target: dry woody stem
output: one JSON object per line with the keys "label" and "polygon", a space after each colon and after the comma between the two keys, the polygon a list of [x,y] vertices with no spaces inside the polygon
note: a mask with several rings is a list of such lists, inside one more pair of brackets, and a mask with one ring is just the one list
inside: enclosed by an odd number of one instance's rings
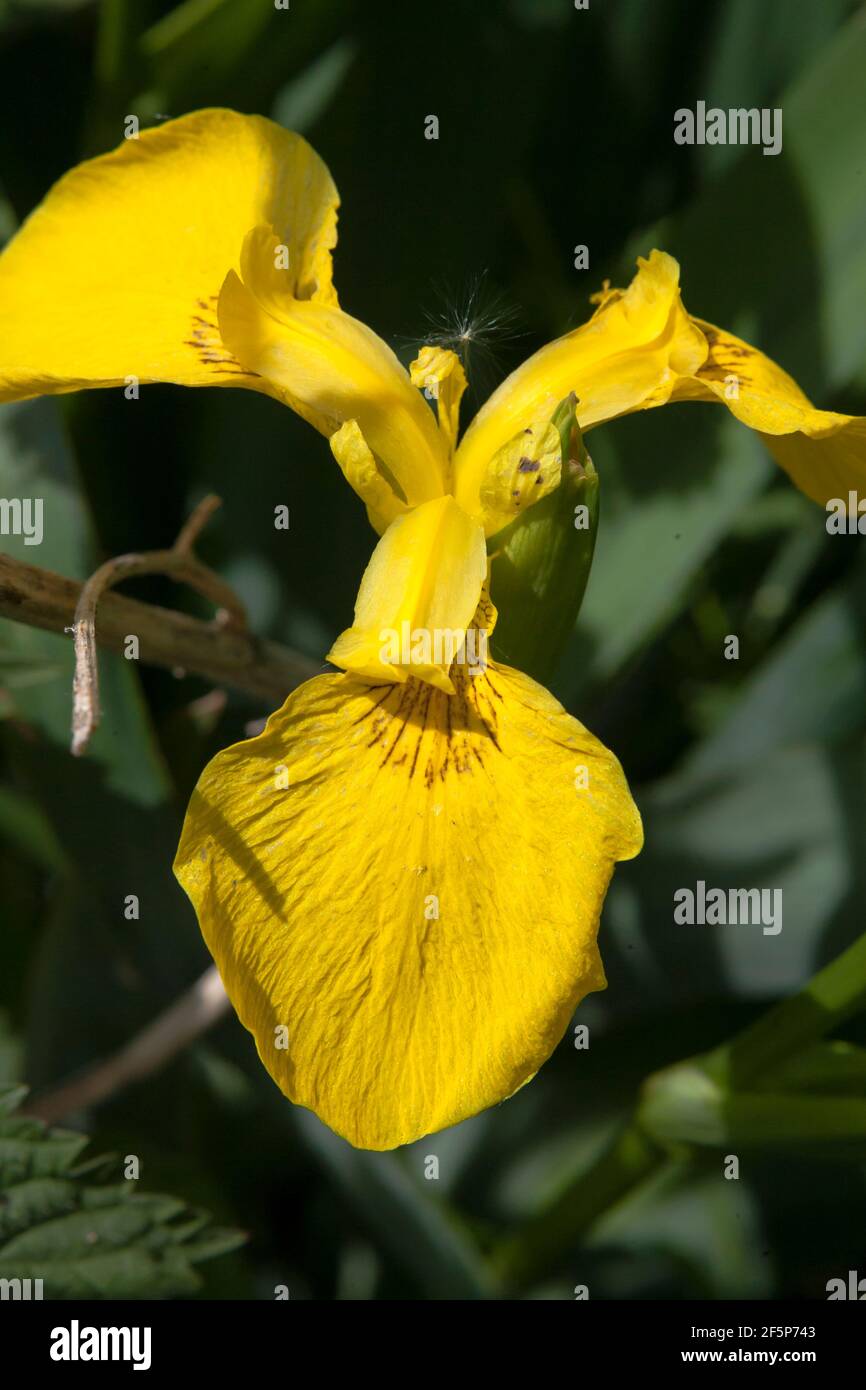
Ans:
{"label": "dry woody stem", "polygon": [[[281,704],[290,690],[324,669],[310,658],[279,645],[256,638],[245,628],[243,608],[233,593],[191,553],[192,542],[218,502],[209,498],[197,508],[172,549],[119,557],[100,568],[85,585],[5,555],[0,555],[0,617],[59,633],[74,631],[76,648],[73,730],[75,752],[81,752],[98,720],[97,645],[123,652],[128,635],[138,636],[140,660],[176,671],[188,672],[265,700],[271,708]],[[164,572],[207,595],[223,612],[211,623],[111,593],[111,586],[129,576]]]}
{"label": "dry woody stem", "polygon": [[212,600],[217,605],[216,628],[232,628],[246,634],[246,613],[233,591],[195,557],[193,547],[198,535],[209,518],[220,504],[220,499],[211,494],[200,503],[183,528],[174,546],[168,550],[126,554],[107,561],[88,579],[81,591],[74,614],[73,633],[75,652],[71,752],[77,756],[84,752],[101,717],[96,636],[97,608],[105,592],[126,578],[148,574],[163,574],[188,585]]}
{"label": "dry woody stem", "polygon": [[26,1107],[27,1113],[53,1123],[106,1100],[127,1086],[152,1074],[199,1037],[229,1011],[229,1002],[215,966],[210,966],[193,986],[115,1055],[33,1101]]}
{"label": "dry woody stem", "polygon": [[[196,558],[193,548],[198,535],[221,501],[211,494],[194,510],[171,549],[119,556],[103,564],[84,584],[0,554],[0,618],[59,633],[73,633],[76,659],[73,693],[73,753],[82,754],[99,720],[97,645],[123,652],[130,634],[138,637],[140,660],[230,686],[265,700],[270,707],[280,704],[291,690],[323,669],[311,659],[277,644],[258,639],[247,630],[245,609],[231,589]],[[104,1100],[127,1085],[155,1071],[203,1033],[228,1011],[229,1003],[215,967],[208,968],[195,985],[114,1056],[33,1102],[28,1110],[51,1122]],[[128,577],[159,573],[190,586],[217,605],[217,617],[210,623],[111,593],[112,587]]]}
{"label": "dry woody stem", "polygon": [[[193,548],[198,535],[221,501],[211,494],[194,510],[171,549],[119,556],[103,564],[84,585],[6,556],[0,556],[0,616],[47,630],[73,633],[75,652],[72,753],[83,753],[100,718],[97,643],[122,650],[130,634],[138,636],[141,659],[229,684],[274,703],[281,702],[292,688],[321,669],[308,658],[273,644],[256,640],[247,630],[245,609],[231,589],[196,558]],[[208,968],[195,985],[114,1056],[32,1103],[28,1110],[50,1122],[107,1099],[123,1087],[152,1073],[204,1032],[229,1010],[228,1000],[215,967]],[[192,587],[215,603],[217,616],[211,624],[109,593],[123,579],[146,574],[165,574]]]}

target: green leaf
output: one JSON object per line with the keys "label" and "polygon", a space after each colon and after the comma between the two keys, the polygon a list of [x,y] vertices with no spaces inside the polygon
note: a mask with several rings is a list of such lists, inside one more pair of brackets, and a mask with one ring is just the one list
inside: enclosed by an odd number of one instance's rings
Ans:
{"label": "green leaf", "polygon": [[715,1146],[735,1142],[754,1145],[815,1143],[843,1145],[866,1138],[866,1101],[863,1097],[864,1053],[861,1049],[818,1045],[820,1038],[866,1006],[866,938],[865,934],[814,977],[800,993],[774,1007],[729,1042],[705,1055],[654,1074],[644,1085],[637,1118],[641,1126],[656,1142]]}
{"label": "green leaf", "polygon": [[644,1098],[638,1112],[639,1123],[659,1143],[719,1147],[729,1145],[770,1146],[799,1144],[842,1145],[856,1144],[861,1146],[866,1135],[866,1100],[858,1097],[736,1092],[729,1093],[699,1066],[680,1065],[659,1074],[646,1083]]}
{"label": "green leaf", "polygon": [[[854,734],[861,727],[866,697],[866,654],[861,640],[866,612],[866,566],[859,565],[851,578],[830,591],[813,604],[746,682],[729,717],[690,756],[683,773],[688,776],[709,778],[749,766],[776,750],[813,740],[828,742]],[[819,516],[814,525],[823,526]],[[788,698],[796,690],[797,699]]]}
{"label": "green leaf", "polygon": [[[801,6],[793,24],[789,0],[763,0],[758,7],[753,0],[735,0],[714,12],[716,30],[706,48],[707,60],[696,87],[709,106],[757,108],[776,106],[779,91],[813,63],[817,54],[834,36],[843,21],[856,9],[857,0],[821,0],[821,4]],[[738,158],[740,151],[735,145],[705,146],[700,152],[700,173],[706,177],[715,177]]]}
{"label": "green leaf", "polygon": [[301,74],[285,85],[278,94],[272,112],[273,119],[291,131],[305,133],[327,109],[340,87],[355,57],[356,45],[345,37],[336,41],[303,70]]}
{"label": "green leaf", "polygon": [[482,1299],[492,1294],[491,1278],[475,1248],[443,1206],[422,1193],[393,1155],[356,1150],[328,1130],[312,1114],[299,1110],[293,1113],[300,1135],[346,1201],[411,1277],[416,1280],[426,1297]]}
{"label": "green leaf", "polygon": [[793,1090],[830,1095],[850,1095],[861,1099],[866,1093],[866,1049],[843,1041],[821,1041],[809,1046],[794,1056],[786,1059],[757,1078],[754,1084],[761,1090]]}
{"label": "green leaf", "polygon": [[[655,230],[663,245],[681,260],[685,301],[690,311],[730,329],[749,319],[757,346],[781,359],[781,363],[816,400],[849,382],[860,369],[866,349],[866,320],[860,309],[866,294],[866,190],[852,172],[860,167],[866,130],[866,111],[862,99],[862,74],[866,57],[866,28],[856,17],[842,29],[776,103],[784,110],[783,151],[776,157],[763,157],[760,148],[741,149],[736,164],[702,193],[682,215]],[[741,216],[731,217],[731,208],[744,210]]]}
{"label": "green leaf", "polygon": [[611,681],[628,661],[643,650],[680,608],[690,583],[745,507],[757,496],[771,475],[771,464],[759,442],[723,412],[683,405],[628,418],[590,436],[593,455],[605,487],[605,519],[596,548],[592,579],[581,612],[580,626],[564,657],[557,681],[568,701],[583,698],[589,689]]}
{"label": "green leaf", "polygon": [[34,802],[11,788],[0,785],[0,837],[17,848],[37,865],[51,871],[68,869],[68,862],[49,821]]}
{"label": "green leaf", "polygon": [[190,1210],[182,1199],[139,1192],[136,1180],[98,1187],[85,1179],[93,1164],[73,1166],[88,1140],[80,1135],[45,1128],[41,1122],[18,1115],[17,1108],[25,1092],[21,1087],[0,1090],[0,1279],[42,1279],[45,1298],[140,1298],[171,1297],[193,1293],[202,1285],[196,1267],[202,1261],[237,1248],[245,1240],[242,1233],[213,1227],[207,1214]]}
{"label": "green leaf", "polygon": [[313,78],[309,61],[320,55],[329,38],[338,37],[345,14],[346,4],[312,5],[293,4],[290,8],[277,8],[273,0],[185,0],[141,34],[138,46],[151,88],[133,109],[166,112],[176,115],[197,105],[227,101],[224,92],[242,93],[253,108],[268,109],[270,98],[262,91],[272,84],[273,92],[285,82],[287,72],[307,62],[299,81],[304,85],[299,92],[307,111],[323,109],[340,83],[345,58],[337,52]]}
{"label": "green leaf", "polygon": [[720,1181],[718,1166],[710,1173],[698,1171],[689,1163],[671,1163],[648,1181],[629,1202],[616,1207],[599,1220],[588,1241],[589,1250],[615,1244],[633,1259],[638,1252],[664,1251],[689,1265],[689,1284],[700,1297],[719,1299],[770,1297],[772,1290],[772,1270],[767,1261],[754,1259],[756,1244],[761,1238],[760,1202],[742,1172],[739,1181]]}
{"label": "green leaf", "polygon": [[[660,245],[681,262],[684,301],[690,312],[737,332],[780,361],[819,405],[859,374],[866,351],[866,187],[851,171],[860,167],[866,132],[866,109],[860,95],[866,55],[866,27],[855,20],[842,29],[777,102],[785,112],[783,153],[767,159],[759,149],[740,150],[737,162],[703,190],[683,212],[633,238],[623,275],[631,276],[634,256]],[[567,703],[617,674],[681,607],[697,572],[765,484],[774,466],[760,442],[719,407],[684,404],[632,416],[591,434],[591,449],[605,481],[605,524],[597,547],[594,578],[581,614],[581,626],[566,655],[558,684]]]}
{"label": "green leaf", "polygon": [[[839,832],[846,816],[837,770],[828,750],[807,743],[698,776],[684,770],[638,795],[647,835],[645,848],[622,883],[615,881],[606,908],[607,921],[620,951],[633,953],[631,969],[619,980],[616,1007],[628,1014],[645,998],[648,979],[652,979],[657,998],[680,1001],[729,994],[761,1000],[798,989],[819,961],[824,937],[845,903],[853,906],[840,928],[848,939],[859,929],[857,845],[849,846]],[[674,893],[699,881],[718,889],[752,888],[781,893],[783,912],[781,933],[764,932],[761,923],[685,925],[674,921]],[[683,971],[684,951],[690,968]]]}

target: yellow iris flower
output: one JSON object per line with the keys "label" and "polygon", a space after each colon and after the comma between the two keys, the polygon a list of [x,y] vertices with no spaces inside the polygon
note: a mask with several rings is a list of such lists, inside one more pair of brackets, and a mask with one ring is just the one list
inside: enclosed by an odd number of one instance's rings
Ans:
{"label": "yellow iris flower", "polygon": [[[259,737],[225,749],[204,771],[190,805],[175,865],[234,1005],[279,1088],[357,1146],[385,1150],[457,1122],[515,1093],[551,1054],[584,994],[605,986],[595,935],[613,865],[641,849],[641,823],[617,760],[533,680],[493,661],[476,672],[423,636],[446,634],[456,643],[490,629],[496,617],[487,592],[487,540],[559,483],[563,461],[552,417],[559,402],[576,391],[581,428],[676,400],[720,401],[762,438],[799,487],[821,504],[864,483],[866,420],[817,410],[779,366],[734,336],[688,315],[681,301],[677,262],[653,250],[625,291],[605,289],[589,322],[537,352],[500,386],[457,443],[464,372],[458,357],[442,347],[424,347],[408,373],[376,333],[341,310],[331,279],[338,196],[327,168],[304,140],[261,118],[208,109],[165,124],[66,174],[0,256],[0,401],[130,382],[238,386],[274,395],[321,431],[381,537],[362,580],[352,628],[338,638],[328,657],[342,672],[320,676],[293,692]],[[407,632],[413,643],[383,644],[383,634]]]}

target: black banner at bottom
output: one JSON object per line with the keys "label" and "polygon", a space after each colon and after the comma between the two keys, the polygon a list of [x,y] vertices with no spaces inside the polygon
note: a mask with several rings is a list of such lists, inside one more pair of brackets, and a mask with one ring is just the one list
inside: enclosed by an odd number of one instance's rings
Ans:
{"label": "black banner at bottom", "polygon": [[[379,1359],[391,1341],[394,1372],[434,1374],[438,1364],[448,1376],[469,1371],[467,1352],[486,1374],[500,1361],[513,1371],[515,1353],[555,1355],[559,1337],[565,1337],[564,1354],[577,1363],[590,1353],[614,1370],[666,1371],[671,1368],[716,1365],[810,1366],[826,1374],[856,1362],[866,1329],[866,1311],[858,1302],[597,1302],[500,1304],[401,1304],[398,1322],[381,1304],[286,1302],[45,1302],[8,1299],[0,1302],[0,1339],[4,1366],[60,1377],[92,1377],[104,1369],[155,1376],[185,1372],[254,1375],[271,1367],[290,1373],[294,1365],[309,1367],[310,1356],[333,1376],[342,1361],[357,1373],[373,1350]],[[407,1364],[405,1338],[414,1323],[422,1337]],[[324,1331],[327,1340],[303,1343],[297,1339]],[[447,1334],[452,1326],[464,1334],[457,1345]]]}

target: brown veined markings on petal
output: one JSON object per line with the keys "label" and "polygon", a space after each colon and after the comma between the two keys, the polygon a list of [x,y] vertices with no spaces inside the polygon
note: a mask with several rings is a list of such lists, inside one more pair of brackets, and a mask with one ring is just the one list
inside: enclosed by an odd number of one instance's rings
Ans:
{"label": "brown veined markings on petal", "polygon": [[714,327],[700,322],[699,325],[707,341],[709,349],[708,357],[696,374],[699,379],[720,380],[733,372],[743,384],[753,384],[753,378],[743,371],[743,364],[752,360],[756,355],[756,351],[746,344],[730,340]]}
{"label": "brown veined markings on petal", "polygon": [[210,295],[208,301],[200,298],[196,302],[197,311],[191,315],[191,337],[183,343],[197,350],[200,360],[212,366],[214,375],[237,375],[251,380],[259,378],[259,374],[243,368],[237,360],[226,348],[221,339],[216,314],[216,307],[219,295]]}
{"label": "brown veined markings on petal", "polygon": [[498,735],[498,716],[493,700],[503,701],[487,673],[470,677],[458,663],[450,671],[456,694],[449,695],[411,676],[405,683],[388,686],[356,723],[371,720],[372,731],[367,747],[382,746],[380,769],[404,770],[410,779],[421,772],[428,790],[438,781],[445,782],[450,774],[458,775],[485,767],[485,759],[493,749],[501,752]]}
{"label": "brown veined markings on petal", "polygon": [[476,612],[473,618],[471,627],[487,632],[491,632],[495,624],[496,612],[489,593],[489,586],[487,580],[483,585]]}

